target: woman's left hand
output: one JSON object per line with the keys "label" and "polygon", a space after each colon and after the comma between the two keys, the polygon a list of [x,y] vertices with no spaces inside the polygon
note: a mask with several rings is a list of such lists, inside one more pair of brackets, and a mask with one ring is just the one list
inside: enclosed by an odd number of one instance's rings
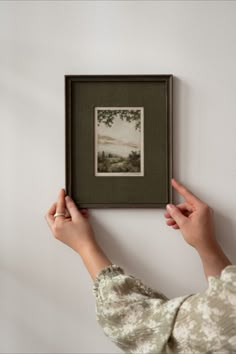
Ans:
{"label": "woman's left hand", "polygon": [[[59,194],[58,199],[51,207],[46,214],[45,217],[50,228],[55,238],[59,240],[73,249],[80,254],[85,248],[96,245],[96,242],[93,230],[88,220],[88,209],[81,209],[79,210],[74,202],[69,196],[65,196],[65,190],[62,188]],[[64,214],[54,217],[55,213]]]}

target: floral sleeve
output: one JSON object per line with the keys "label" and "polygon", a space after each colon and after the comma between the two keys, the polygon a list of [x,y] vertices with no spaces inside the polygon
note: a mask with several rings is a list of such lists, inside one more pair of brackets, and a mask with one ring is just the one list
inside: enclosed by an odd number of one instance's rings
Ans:
{"label": "floral sleeve", "polygon": [[220,276],[208,276],[209,285],[205,291],[198,293],[187,299],[179,309],[169,345],[172,349],[174,353],[188,353],[199,354],[206,353],[211,354],[215,353],[222,354],[231,354],[236,353],[236,265],[229,265],[222,271]]}
{"label": "floral sleeve", "polygon": [[98,322],[102,327],[106,335],[120,348],[126,353],[154,353],[156,354],[165,352],[167,343],[171,335],[177,311],[183,302],[188,296],[176,298],[172,300],[168,300],[166,296],[146,286],[138,279],[130,275],[126,275],[121,267],[114,265],[110,265],[101,271],[98,275],[95,281],[93,290],[96,298],[96,314]]}

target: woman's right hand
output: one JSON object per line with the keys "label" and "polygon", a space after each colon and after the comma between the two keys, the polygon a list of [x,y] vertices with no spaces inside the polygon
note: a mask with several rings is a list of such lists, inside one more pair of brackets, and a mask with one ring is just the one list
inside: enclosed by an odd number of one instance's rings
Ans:
{"label": "woman's right hand", "polygon": [[213,212],[211,208],[174,179],[172,179],[172,185],[178,193],[184,197],[185,202],[177,205],[170,204],[166,206],[167,212],[164,214],[167,219],[167,225],[180,230],[186,242],[196,249],[201,259],[206,277],[211,276],[219,276],[222,270],[231,263],[216,240],[215,238],[213,222]]}
{"label": "woman's right hand", "polygon": [[172,185],[179,194],[184,197],[185,201],[183,203],[176,205],[170,204],[166,206],[167,212],[164,214],[167,219],[167,225],[180,230],[186,242],[195,248],[199,251],[202,249],[210,249],[217,244],[214,233],[213,220],[212,216],[214,211],[205,203],[198,198],[177,181],[172,178]]}

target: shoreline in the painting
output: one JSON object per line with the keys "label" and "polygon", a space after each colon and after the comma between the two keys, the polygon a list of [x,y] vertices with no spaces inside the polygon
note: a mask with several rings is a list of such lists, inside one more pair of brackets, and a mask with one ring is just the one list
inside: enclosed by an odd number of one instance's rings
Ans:
{"label": "shoreline in the painting", "polygon": [[132,150],[136,151],[140,151],[140,144],[135,143],[131,141],[127,141],[118,139],[114,139],[113,137],[106,135],[102,135],[98,134],[97,143],[97,148],[98,152],[100,152],[104,151],[108,153],[112,153],[121,155],[125,157],[127,157]]}
{"label": "shoreline in the painting", "polygon": [[111,153],[119,155],[124,157],[128,157],[128,155],[132,152],[130,151],[135,151],[137,152],[141,150],[138,148],[134,148],[124,145],[103,144],[98,144],[98,148],[97,151],[100,152],[104,151],[104,152],[108,154]]}

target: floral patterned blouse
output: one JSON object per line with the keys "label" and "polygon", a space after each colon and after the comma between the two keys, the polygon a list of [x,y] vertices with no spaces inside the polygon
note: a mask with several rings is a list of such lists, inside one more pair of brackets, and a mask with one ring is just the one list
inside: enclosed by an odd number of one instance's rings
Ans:
{"label": "floral patterned blouse", "polygon": [[168,354],[172,353],[191,354],[217,354],[231,354],[236,353],[236,265],[227,266],[222,272],[220,276],[212,276],[208,277],[209,286],[204,292],[172,299],[168,299],[165,295],[146,286],[138,279],[124,273],[123,269],[116,265],[110,265],[103,269],[95,279],[93,290],[96,298],[96,316],[106,335],[120,348],[126,353],[154,353]]}

